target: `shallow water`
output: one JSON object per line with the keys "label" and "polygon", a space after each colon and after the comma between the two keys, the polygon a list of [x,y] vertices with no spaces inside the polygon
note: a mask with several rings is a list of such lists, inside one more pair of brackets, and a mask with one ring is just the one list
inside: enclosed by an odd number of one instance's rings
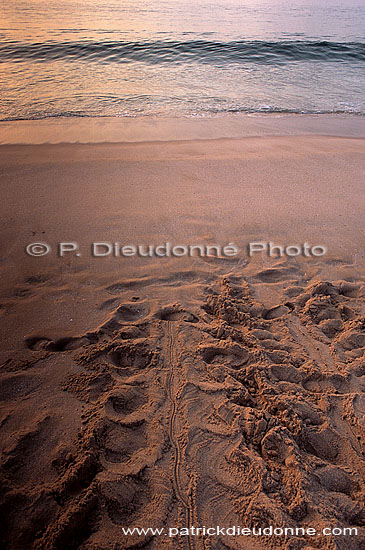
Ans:
{"label": "shallow water", "polygon": [[171,116],[208,116],[222,112],[365,113],[365,5],[359,0],[343,0],[338,2],[295,0],[290,3],[273,0],[266,2],[255,0],[198,1],[114,0],[67,0],[63,2],[31,0],[3,0],[0,10],[0,120],[70,116],[129,116],[148,115]]}

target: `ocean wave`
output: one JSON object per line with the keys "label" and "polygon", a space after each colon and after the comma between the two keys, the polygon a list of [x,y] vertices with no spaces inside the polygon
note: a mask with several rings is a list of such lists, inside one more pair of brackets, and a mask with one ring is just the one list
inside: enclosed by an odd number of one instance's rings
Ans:
{"label": "ocean wave", "polygon": [[130,42],[105,41],[95,42],[90,41],[70,42],[28,43],[14,42],[0,44],[0,62],[18,62],[25,61],[44,62],[61,60],[66,61],[97,61],[106,63],[131,62],[139,61],[150,64],[199,62],[211,64],[230,63],[258,63],[281,64],[291,62],[310,61],[333,62],[352,62],[365,61],[365,44],[361,42],[299,41],[240,41],[220,42],[200,40],[192,40],[183,42],[173,41]]}
{"label": "ocean wave", "polygon": [[89,114],[85,112],[67,111],[56,113],[47,113],[43,112],[0,117],[0,122],[6,122],[70,118],[132,118],[149,117],[169,118],[173,117],[195,118],[197,117],[208,118],[226,114],[231,115],[237,114],[248,115],[271,115],[348,115],[364,117],[365,111],[356,110],[351,108],[345,109],[327,109],[319,110],[297,109],[283,108],[271,106],[269,107],[262,106],[257,108],[236,108],[216,109],[214,108],[188,112],[174,113],[169,111],[163,112],[142,112],[138,113],[132,112],[123,112],[123,114],[94,114],[96,113]]}

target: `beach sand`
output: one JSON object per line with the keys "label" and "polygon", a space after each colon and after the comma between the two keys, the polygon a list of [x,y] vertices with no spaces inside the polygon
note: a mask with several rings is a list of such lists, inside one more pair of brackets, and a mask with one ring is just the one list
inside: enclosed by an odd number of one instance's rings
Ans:
{"label": "beach sand", "polygon": [[[204,135],[199,139],[180,132],[175,138],[119,143],[42,143],[44,137],[15,145],[14,132],[0,150],[1,195],[2,199],[0,283],[1,349],[0,383],[2,474],[1,516],[4,548],[10,549],[203,549],[324,549],[359,550],[365,546],[364,513],[365,366],[364,241],[363,237],[365,145],[363,137],[341,137],[333,135],[296,135],[293,130],[278,135]],[[245,536],[179,537],[122,534],[125,527],[233,527],[299,527],[317,529],[317,536]],[[179,257],[91,256],[93,241],[124,245],[235,245],[238,255]],[[248,244],[255,242],[291,245],[326,246],[326,255],[270,257],[266,252],[248,255]],[[321,536],[322,527],[357,528],[357,536]],[[32,257],[24,251],[30,243],[45,243],[52,248],[44,257]],[[58,254],[58,242],[78,243],[77,253]]]}

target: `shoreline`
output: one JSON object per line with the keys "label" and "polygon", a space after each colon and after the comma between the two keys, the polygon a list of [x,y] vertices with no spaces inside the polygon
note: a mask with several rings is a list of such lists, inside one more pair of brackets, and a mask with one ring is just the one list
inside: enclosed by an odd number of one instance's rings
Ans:
{"label": "shoreline", "polygon": [[[218,138],[187,140],[172,140],[161,142],[79,143],[4,145],[0,148],[0,167],[9,186],[3,188],[4,251],[10,250],[9,243],[14,243],[14,228],[17,245],[22,252],[31,235],[41,224],[49,241],[86,240],[120,242],[122,229],[124,239],[138,238],[142,242],[159,242],[163,239],[179,241],[188,237],[198,243],[211,242],[234,242],[241,247],[244,242],[282,240],[284,245],[292,244],[293,232],[296,240],[320,245],[323,238],[331,253],[352,258],[362,254],[362,233],[356,230],[361,214],[361,177],[365,147],[363,138],[347,138],[314,135],[310,136],[248,136],[244,138]],[[123,217],[129,210],[135,222],[133,231]],[[338,232],[338,223],[346,213],[347,224]],[[34,259],[22,257],[23,266],[29,263],[35,268]],[[156,220],[169,224],[162,234]],[[352,181],[354,195],[348,195],[348,180]],[[13,219],[14,208],[19,211],[18,220]],[[64,216],[63,208],[67,208],[67,221]],[[179,221],[173,221],[173,212]],[[217,209],[221,219],[216,219]],[[196,200],[191,201],[192,192]]]}
{"label": "shoreline", "polygon": [[[282,246],[310,244],[327,246],[328,256],[317,259],[328,277],[338,279],[336,264],[359,274],[364,262],[363,238],[359,226],[363,208],[361,185],[364,161],[365,144],[363,139],[315,136],[253,136],[240,139],[223,138],[180,141],[76,144],[3,145],[0,149],[0,169],[3,174],[3,226],[2,237],[4,281],[0,286],[3,296],[7,296],[10,279],[16,285],[37,273],[69,270],[71,278],[82,269],[87,276],[110,280],[111,285],[122,269],[124,277],[167,268],[161,259],[149,260],[145,266],[143,258],[128,257],[122,263],[111,254],[104,258],[93,258],[89,253],[91,243],[154,244],[168,241],[177,245],[234,244],[242,251],[248,242],[270,242]],[[51,253],[43,258],[28,257],[24,251],[28,244],[45,241],[51,248]],[[57,257],[58,242],[78,242],[82,256],[68,254],[63,258]],[[191,269],[191,264],[207,264],[202,259],[176,258],[167,269]],[[220,264],[208,259],[212,267],[219,266],[228,272],[234,268],[236,260],[246,260],[241,257]],[[281,258],[282,261],[305,263],[309,270],[316,258]],[[261,263],[270,269],[275,258],[256,257],[249,264]],[[348,194],[349,181],[353,192]]]}
{"label": "shoreline", "polygon": [[83,144],[92,143],[131,143],[225,139],[237,139],[247,137],[304,136],[327,136],[348,138],[365,138],[365,117],[348,114],[319,115],[295,114],[240,114],[220,115],[208,118],[182,118],[144,117],[128,118],[106,117],[57,118],[36,120],[4,121],[0,122],[0,145],[30,145],[73,143]]}

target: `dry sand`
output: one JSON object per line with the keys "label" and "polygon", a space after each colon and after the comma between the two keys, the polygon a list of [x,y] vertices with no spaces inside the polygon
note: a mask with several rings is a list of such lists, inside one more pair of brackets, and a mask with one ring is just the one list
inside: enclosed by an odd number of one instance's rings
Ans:
{"label": "dry sand", "polygon": [[[97,144],[3,145],[0,149],[1,193],[1,351],[0,396],[2,549],[39,549],[125,550],[129,548],[211,550],[240,549],[317,549],[359,550],[365,547],[364,510],[365,370],[364,239],[363,235],[365,140],[314,135]],[[121,527],[186,527],[193,526],[290,527],[357,527],[358,536],[272,537],[182,537],[123,536]],[[240,250],[238,257],[177,258],[91,257],[90,244],[96,240],[129,244],[235,244]],[[262,253],[249,258],[245,247],[254,240],[286,245],[305,243],[328,246],[324,257],[271,258]],[[26,244],[44,241],[53,247],[48,256],[36,258],[25,255]],[[56,256],[58,241],[78,241],[81,255]]]}

